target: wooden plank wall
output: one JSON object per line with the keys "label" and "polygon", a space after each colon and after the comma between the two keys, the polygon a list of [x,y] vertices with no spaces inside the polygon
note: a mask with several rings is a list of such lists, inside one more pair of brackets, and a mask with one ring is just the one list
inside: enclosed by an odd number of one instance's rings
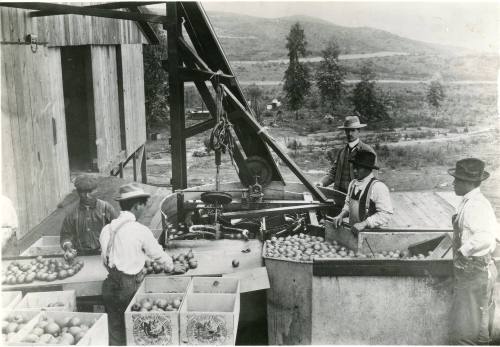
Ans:
{"label": "wooden plank wall", "polygon": [[46,17],[32,18],[27,14],[31,11],[21,9],[9,8],[0,8],[1,27],[0,38],[0,42],[23,42],[27,34],[34,34],[38,35],[38,41],[44,43],[50,46],[60,46],[94,44],[118,44],[122,43],[133,44],[146,44],[147,40],[143,35],[135,21],[102,18],[76,15],[61,15]]}
{"label": "wooden plank wall", "polygon": [[99,172],[107,172],[111,166],[117,163],[118,159],[122,159],[121,148],[118,84],[117,79],[116,46],[92,46],[91,51],[94,104],[96,127],[97,163]]}
{"label": "wooden plank wall", "polygon": [[127,156],[131,154],[146,142],[145,98],[144,93],[144,77],[142,49],[142,45],[136,44],[132,45],[121,45],[120,50],[122,65],[123,87],[124,113],[126,141],[126,146]]}
{"label": "wooden plank wall", "polygon": [[2,192],[13,201],[17,211],[20,225],[18,233],[19,239],[56,208],[58,203],[71,189],[67,152],[66,131],[59,49],[50,48],[39,46],[36,53],[31,52],[30,46],[1,44],[2,78],[1,83],[2,89]]}

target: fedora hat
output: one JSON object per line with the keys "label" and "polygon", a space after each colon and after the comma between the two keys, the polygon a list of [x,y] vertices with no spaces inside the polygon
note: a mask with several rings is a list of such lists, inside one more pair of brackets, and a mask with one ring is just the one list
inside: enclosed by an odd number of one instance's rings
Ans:
{"label": "fedora hat", "polygon": [[376,169],[378,171],[379,167],[375,165],[376,159],[376,155],[372,152],[364,150],[360,150],[356,152],[355,153],[353,157],[349,159],[349,163],[350,162],[357,165],[371,169]]}
{"label": "fedora hat", "polygon": [[483,181],[489,177],[489,173],[484,170],[485,164],[482,160],[475,158],[467,158],[459,160],[456,164],[456,167],[448,170],[449,174],[454,177],[461,180],[474,182]]}
{"label": "fedora hat", "polygon": [[347,116],[344,121],[343,125],[338,127],[340,129],[356,129],[364,127],[368,125],[360,123],[358,116]]}
{"label": "fedora hat", "polygon": [[150,194],[146,192],[140,187],[137,184],[131,183],[123,185],[119,187],[119,196],[115,198],[116,201],[120,201],[144,197],[150,197]]}

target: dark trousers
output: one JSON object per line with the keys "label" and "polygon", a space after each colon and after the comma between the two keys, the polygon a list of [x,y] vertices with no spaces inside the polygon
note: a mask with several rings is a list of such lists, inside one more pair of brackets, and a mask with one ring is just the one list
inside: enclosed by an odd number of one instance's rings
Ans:
{"label": "dark trousers", "polygon": [[495,308],[494,297],[494,291],[497,274],[497,269],[493,263],[487,266],[488,271],[468,271],[463,269],[455,268],[455,278],[451,322],[451,344],[456,345],[464,345],[489,344],[493,325],[493,320]]}
{"label": "dark trousers", "polygon": [[108,317],[109,341],[109,345],[115,345],[122,346],[126,345],[124,313],[131,300],[141,283],[144,276],[142,273],[135,275],[129,275],[117,270],[112,269],[103,283],[102,290],[103,299]]}

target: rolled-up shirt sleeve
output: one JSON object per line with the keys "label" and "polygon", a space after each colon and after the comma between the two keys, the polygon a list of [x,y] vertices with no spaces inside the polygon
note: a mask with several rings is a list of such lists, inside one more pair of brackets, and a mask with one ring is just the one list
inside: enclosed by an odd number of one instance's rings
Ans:
{"label": "rolled-up shirt sleeve", "polygon": [[144,231],[143,244],[142,246],[145,253],[150,259],[158,261],[162,263],[166,262],[171,263],[172,261],[171,257],[167,253],[163,251],[163,249],[154,236],[150,230],[146,228]]}
{"label": "rolled-up shirt sleeve", "polygon": [[354,180],[350,182],[347,191],[347,193],[342,211],[343,212],[349,213],[350,209],[349,204],[350,206],[350,199],[351,191]]}
{"label": "rolled-up shirt sleeve", "polygon": [[490,205],[483,201],[469,201],[468,206],[464,209],[463,224],[463,234],[469,236],[462,244],[460,251],[464,256],[479,255],[485,254],[495,248],[498,229],[496,218]]}
{"label": "rolled-up shirt sleeve", "polygon": [[374,228],[379,227],[385,225],[389,222],[392,217],[393,213],[393,209],[389,189],[383,182],[377,182],[373,184],[372,190],[371,199],[375,204],[376,209],[376,213],[368,217],[366,220],[369,228]]}

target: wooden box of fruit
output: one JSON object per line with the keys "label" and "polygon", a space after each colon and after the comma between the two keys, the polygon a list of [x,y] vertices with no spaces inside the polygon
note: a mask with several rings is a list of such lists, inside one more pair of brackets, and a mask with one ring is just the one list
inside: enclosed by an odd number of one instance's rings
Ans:
{"label": "wooden box of fruit", "polygon": [[184,299],[185,293],[136,293],[125,312],[125,322],[127,345],[179,345],[179,309]]}
{"label": "wooden box of fruit", "polygon": [[20,291],[2,291],[2,308],[5,310],[9,310],[14,308],[22,299],[22,292]]}
{"label": "wooden box of fruit", "polygon": [[101,313],[67,312],[55,311],[46,311],[40,313],[31,320],[16,334],[14,344],[19,345],[34,345],[49,344],[72,345],[108,345],[108,325],[107,314]]}
{"label": "wooden box of fruit", "polygon": [[189,293],[186,297],[180,311],[180,343],[183,345],[235,345],[239,316],[240,306],[239,294],[219,294]]}
{"label": "wooden box of fruit", "polygon": [[65,291],[61,291],[39,292],[27,293],[15,308],[17,310],[32,310],[63,311],[70,312],[76,310],[76,296],[74,290],[69,290]]}
{"label": "wooden box of fruit", "polygon": [[2,315],[2,340],[0,345],[9,345],[17,341],[17,335],[22,328],[32,319],[40,313],[36,311],[27,311],[7,310],[3,310]]}
{"label": "wooden box of fruit", "polygon": [[186,293],[188,288],[191,281],[191,277],[168,277],[150,276],[146,276],[144,280],[141,285],[137,291],[137,293]]}

